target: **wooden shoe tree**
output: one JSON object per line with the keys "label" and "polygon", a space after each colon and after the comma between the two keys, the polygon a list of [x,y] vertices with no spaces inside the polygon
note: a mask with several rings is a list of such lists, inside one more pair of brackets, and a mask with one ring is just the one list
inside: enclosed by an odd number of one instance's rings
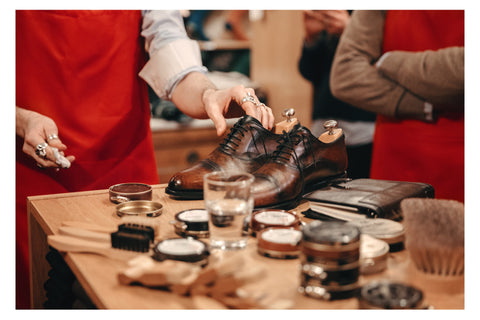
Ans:
{"label": "wooden shoe tree", "polygon": [[324,127],[327,131],[321,134],[318,139],[322,142],[325,143],[330,143],[335,140],[339,138],[342,134],[343,130],[341,128],[337,128],[337,122],[334,120],[329,120],[324,123]]}
{"label": "wooden shoe tree", "polygon": [[290,109],[285,109],[282,114],[282,116],[286,119],[276,124],[274,128],[274,132],[277,134],[281,134],[284,132],[282,131],[289,132],[298,122],[297,118],[292,117],[295,115],[295,110],[292,108],[288,108]]}

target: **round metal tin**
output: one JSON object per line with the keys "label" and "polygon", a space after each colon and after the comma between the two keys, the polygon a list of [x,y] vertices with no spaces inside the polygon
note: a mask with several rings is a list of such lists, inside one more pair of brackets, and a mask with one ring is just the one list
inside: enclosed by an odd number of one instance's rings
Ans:
{"label": "round metal tin", "polygon": [[259,253],[267,257],[282,259],[291,259],[298,258],[300,251],[300,244],[302,236],[301,231],[291,228],[270,227],[259,231],[257,235],[257,249]]}
{"label": "round metal tin", "polygon": [[204,209],[192,209],[188,210],[182,211],[175,215],[175,219],[172,223],[174,226],[176,234],[177,234],[183,237],[205,238],[209,237],[209,232],[208,221],[209,217],[208,212]]}
{"label": "round metal tin", "polygon": [[116,207],[116,211],[117,215],[121,217],[130,216],[156,217],[162,214],[163,209],[163,205],[161,203],[147,200],[133,200],[135,201],[130,201],[118,204]]}
{"label": "round metal tin", "polygon": [[387,280],[377,281],[365,285],[360,289],[360,293],[358,298],[359,302],[359,309],[419,309],[423,308],[423,295],[422,291],[414,287],[404,284],[391,282]]}
{"label": "round metal tin", "polygon": [[252,235],[254,235],[261,230],[272,227],[289,227],[298,228],[300,224],[300,220],[296,214],[288,211],[282,210],[266,209],[257,211],[252,214],[251,223],[251,227]]}
{"label": "round metal tin", "polygon": [[377,239],[366,234],[361,234],[360,259],[360,274],[371,274],[378,273],[384,271],[387,267],[387,261],[389,250],[389,245],[384,241]]}
{"label": "round metal tin", "polygon": [[186,238],[178,238],[166,239],[155,244],[153,250],[153,258],[158,261],[170,260],[174,260],[188,262],[197,263],[203,266],[207,264],[209,254],[208,247],[204,242],[195,239],[191,237]]}
{"label": "round metal tin", "polygon": [[110,201],[117,204],[129,201],[138,200],[152,200],[152,188],[150,185],[141,183],[122,183],[114,185],[109,188],[109,197]]}

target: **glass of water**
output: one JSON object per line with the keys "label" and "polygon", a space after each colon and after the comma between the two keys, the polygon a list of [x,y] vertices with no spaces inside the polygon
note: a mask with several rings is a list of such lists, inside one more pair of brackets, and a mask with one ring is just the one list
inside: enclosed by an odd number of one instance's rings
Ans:
{"label": "glass of water", "polygon": [[212,172],[204,176],[204,197],[205,207],[209,214],[209,222],[210,248],[214,249],[231,250],[242,249],[246,247],[249,234],[244,231],[244,219],[251,214],[254,206],[254,201],[250,191],[254,178],[250,173],[244,173],[228,174],[224,172]]}

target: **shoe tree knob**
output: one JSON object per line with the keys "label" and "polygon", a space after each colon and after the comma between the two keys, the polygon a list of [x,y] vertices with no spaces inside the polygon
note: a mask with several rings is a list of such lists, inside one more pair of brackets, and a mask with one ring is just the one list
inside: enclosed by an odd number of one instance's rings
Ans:
{"label": "shoe tree knob", "polygon": [[295,109],[291,108],[286,108],[282,113],[282,115],[285,119],[286,117],[286,122],[290,122],[294,121],[295,118],[292,119],[292,118],[295,114]]}
{"label": "shoe tree knob", "polygon": [[329,135],[333,135],[334,133],[334,131],[337,127],[337,121],[333,120],[328,120],[324,122],[324,127],[328,132]]}
{"label": "shoe tree knob", "polygon": [[275,125],[275,132],[276,134],[280,134],[284,131],[288,132],[296,125],[298,121],[297,118],[294,118],[295,113],[295,109],[293,108],[287,108],[282,112],[282,116],[286,119]]}
{"label": "shoe tree knob", "polygon": [[326,131],[326,132],[322,133],[318,139],[323,142],[325,143],[329,143],[335,140],[342,135],[343,130],[342,129],[337,127],[338,125],[337,121],[333,120],[328,120],[324,122],[324,127]]}

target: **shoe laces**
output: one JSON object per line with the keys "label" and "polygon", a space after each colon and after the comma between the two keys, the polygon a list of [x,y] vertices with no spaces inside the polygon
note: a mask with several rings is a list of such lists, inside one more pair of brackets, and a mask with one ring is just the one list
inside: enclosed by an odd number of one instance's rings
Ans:
{"label": "shoe laces", "polygon": [[[228,153],[228,151],[234,152],[238,149],[239,144],[244,138],[246,133],[251,129],[250,125],[246,124],[245,118],[240,119],[231,129],[227,136],[225,137],[224,141],[220,143],[220,149]],[[252,138],[255,148],[258,149],[257,142],[254,135],[252,135]],[[263,142],[263,149],[265,154],[269,153],[268,152],[267,148]]]}
{"label": "shoe laces", "polygon": [[[279,145],[273,154],[274,161],[282,163],[288,163],[292,157],[301,171],[303,167],[300,165],[300,161],[298,156],[295,150],[295,146],[302,142],[305,150],[312,150],[312,144],[309,136],[302,133],[302,130],[297,130],[292,132],[288,133],[284,131],[281,138]],[[314,153],[312,153],[314,163],[316,162]]]}

